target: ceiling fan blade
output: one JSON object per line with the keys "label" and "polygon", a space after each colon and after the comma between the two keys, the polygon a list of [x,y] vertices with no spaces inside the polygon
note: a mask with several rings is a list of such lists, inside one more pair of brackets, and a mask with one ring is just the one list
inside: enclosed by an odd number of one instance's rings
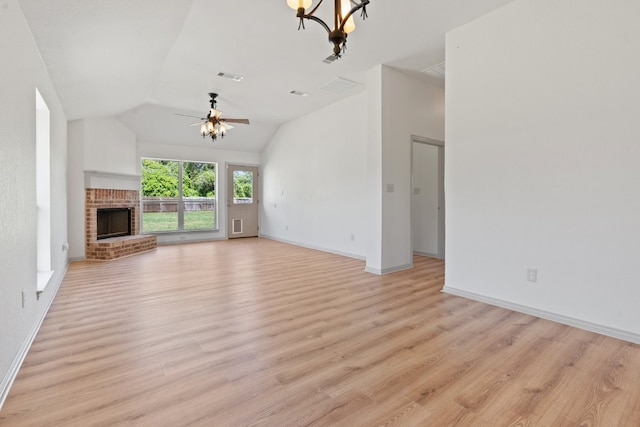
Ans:
{"label": "ceiling fan blade", "polygon": [[204,121],[200,121],[193,123],[192,123],[187,126],[194,126],[201,125],[207,123],[207,122],[205,119]]}
{"label": "ceiling fan blade", "polygon": [[223,121],[222,125],[224,125],[225,130],[233,129],[235,127]]}
{"label": "ceiling fan blade", "polygon": [[175,115],[187,117],[196,118],[200,120],[206,120],[206,118],[204,118],[197,116],[183,114],[177,113],[172,113]]}
{"label": "ceiling fan blade", "polygon": [[249,121],[249,119],[237,119],[221,118],[220,121],[229,122],[229,123],[248,124],[246,125],[250,124]]}

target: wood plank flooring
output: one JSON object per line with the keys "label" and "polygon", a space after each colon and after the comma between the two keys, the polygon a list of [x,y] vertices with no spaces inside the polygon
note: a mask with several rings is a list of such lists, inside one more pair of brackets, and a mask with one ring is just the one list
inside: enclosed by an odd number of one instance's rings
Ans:
{"label": "wood plank flooring", "polygon": [[416,256],[414,269],[379,277],[363,272],[364,262],[263,239],[243,239],[226,241],[160,247],[155,251],[113,262],[73,262],[0,414],[0,426],[500,426],[640,426],[640,346],[442,293],[444,268],[442,261]]}

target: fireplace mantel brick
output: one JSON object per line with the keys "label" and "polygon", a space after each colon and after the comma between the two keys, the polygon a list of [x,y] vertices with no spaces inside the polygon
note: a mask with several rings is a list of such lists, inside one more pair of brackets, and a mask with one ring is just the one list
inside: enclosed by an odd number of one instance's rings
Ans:
{"label": "fireplace mantel brick", "polygon": [[[139,192],[135,190],[99,189],[87,188],[85,195],[85,259],[90,260],[112,260],[152,250],[157,247],[157,239],[155,235],[140,235],[140,203]],[[103,208],[131,208],[131,216],[132,220],[131,229],[133,235],[97,240],[97,209]]]}

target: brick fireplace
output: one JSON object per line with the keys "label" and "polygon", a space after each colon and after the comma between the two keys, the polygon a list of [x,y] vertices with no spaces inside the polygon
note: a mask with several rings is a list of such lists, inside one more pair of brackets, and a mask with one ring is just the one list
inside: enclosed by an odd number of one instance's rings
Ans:
{"label": "brick fireplace", "polygon": [[[157,248],[157,239],[155,235],[140,235],[140,211],[139,192],[134,190],[86,188],[85,209],[85,259],[90,260],[111,260],[151,250]],[[98,209],[112,209],[114,208],[127,208],[131,210],[131,235],[108,238],[98,240],[98,233],[97,216]]]}

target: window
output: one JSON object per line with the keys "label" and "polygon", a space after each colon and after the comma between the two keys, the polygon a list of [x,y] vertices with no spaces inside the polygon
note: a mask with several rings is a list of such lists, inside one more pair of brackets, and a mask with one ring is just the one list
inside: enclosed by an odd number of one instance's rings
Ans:
{"label": "window", "polygon": [[217,229],[217,209],[216,188],[217,168],[215,163],[199,162],[186,162],[170,160],[142,159],[142,232],[147,233],[204,230],[210,230]]}
{"label": "window", "polygon": [[249,204],[253,203],[253,173],[250,171],[233,170],[233,177],[234,193],[233,204]]}

